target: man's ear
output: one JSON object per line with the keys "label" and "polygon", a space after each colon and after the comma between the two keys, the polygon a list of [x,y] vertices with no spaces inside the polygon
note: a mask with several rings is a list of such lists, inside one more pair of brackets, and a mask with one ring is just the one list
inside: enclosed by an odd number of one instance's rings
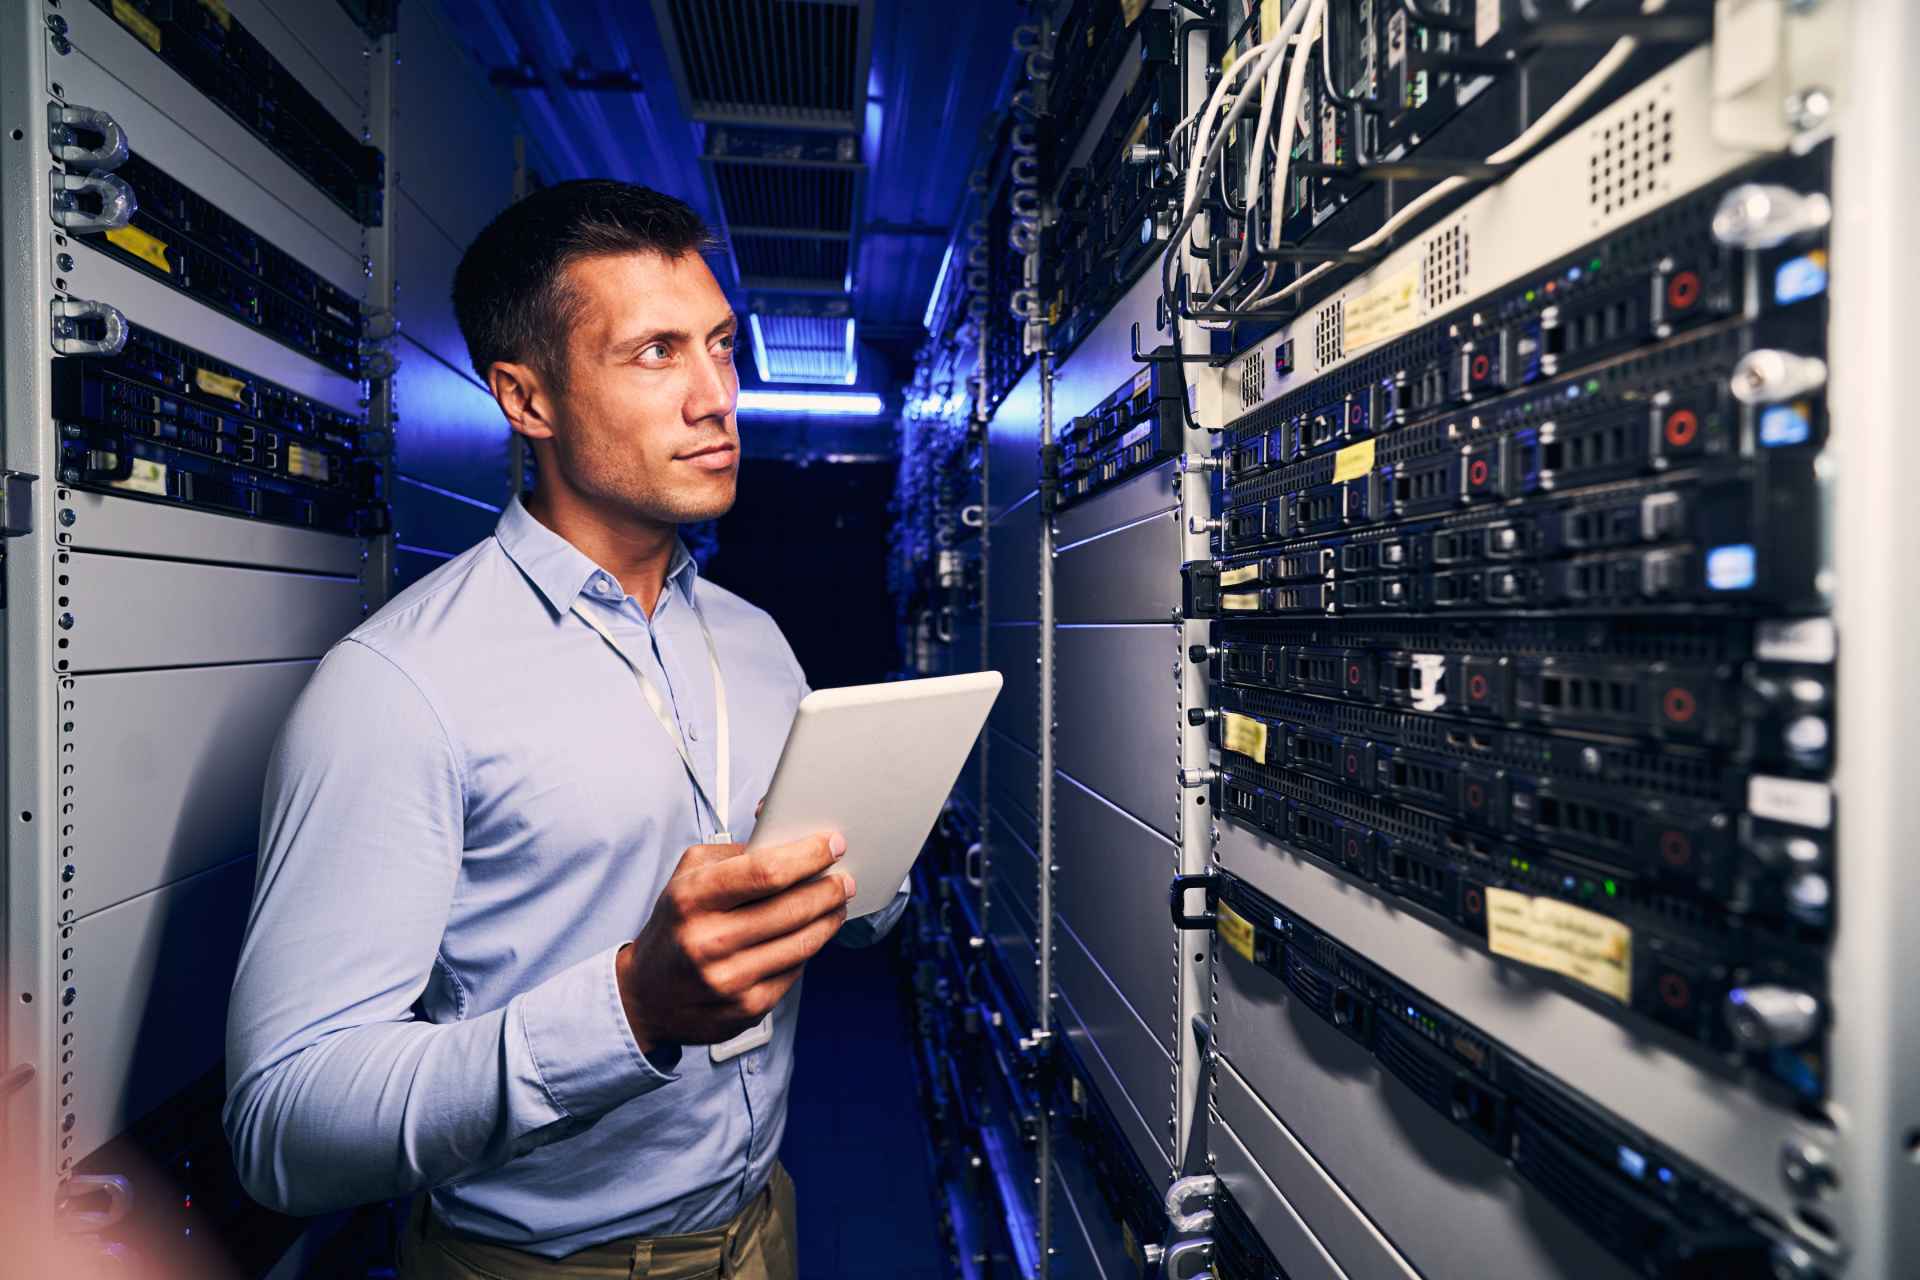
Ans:
{"label": "man's ear", "polygon": [[538,372],[529,365],[509,362],[495,362],[488,370],[489,385],[512,430],[531,440],[550,440],[554,434],[553,400]]}

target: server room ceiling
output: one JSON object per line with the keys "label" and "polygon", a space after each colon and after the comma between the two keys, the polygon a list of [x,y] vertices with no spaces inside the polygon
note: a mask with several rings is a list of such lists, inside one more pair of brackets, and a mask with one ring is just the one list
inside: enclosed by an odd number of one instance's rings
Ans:
{"label": "server room ceiling", "polygon": [[[722,278],[743,314],[757,314],[761,361],[743,363],[743,383],[829,383],[892,394],[923,337],[922,320],[985,121],[1006,74],[1017,0],[939,6],[879,0],[656,0],[650,5],[584,0],[445,0],[450,15],[495,83],[513,95],[530,129],[529,164],[546,182],[603,175],[644,183],[686,199],[727,235],[730,251]],[[850,360],[846,341],[849,318],[859,341]]]}

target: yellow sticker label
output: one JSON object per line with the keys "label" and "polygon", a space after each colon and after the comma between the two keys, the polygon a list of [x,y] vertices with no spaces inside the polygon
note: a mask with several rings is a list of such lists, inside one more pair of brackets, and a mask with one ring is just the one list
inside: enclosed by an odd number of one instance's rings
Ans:
{"label": "yellow sticker label", "polygon": [[168,244],[133,225],[109,229],[105,234],[107,240],[144,261],[172,275],[173,267],[167,256]]}
{"label": "yellow sticker label", "polygon": [[195,368],[195,385],[201,390],[209,394],[220,396],[238,403],[245,402],[245,384],[242,380],[217,374],[203,368]]}
{"label": "yellow sticker label", "polygon": [[1253,925],[1223,902],[1217,906],[1215,930],[1218,935],[1232,950],[1249,962],[1254,961],[1254,945],[1255,935]]}
{"label": "yellow sticker label", "polygon": [[1261,572],[1261,567],[1258,561],[1231,569],[1222,571],[1219,580],[1220,587],[1228,587],[1258,580]]}
{"label": "yellow sticker label", "polygon": [[112,0],[112,14],[116,21],[156,53],[161,52],[162,40],[160,28],[127,0]]}
{"label": "yellow sticker label", "polygon": [[1223,746],[1225,750],[1253,759],[1256,763],[1267,764],[1268,727],[1265,722],[1233,712],[1223,712],[1221,717]]}
{"label": "yellow sticker label", "polygon": [[1260,24],[1261,28],[1260,41],[1266,43],[1276,38],[1279,32],[1283,17],[1284,0],[1261,0]]}
{"label": "yellow sticker label", "polygon": [[1408,270],[1347,303],[1344,309],[1344,337],[1341,355],[1360,350],[1410,329],[1417,321],[1418,270]]}
{"label": "yellow sticker label", "polygon": [[297,445],[289,444],[286,451],[286,467],[288,475],[313,480],[320,483],[328,483],[331,479],[331,467],[327,454]]}
{"label": "yellow sticker label", "polygon": [[1485,889],[1489,951],[1496,954],[1560,974],[1624,1003],[1630,999],[1632,929],[1618,921],[1560,901],[1494,888]]}
{"label": "yellow sticker label", "polygon": [[199,0],[200,5],[211,14],[223,29],[231,29],[232,23],[232,18],[224,0]]}
{"label": "yellow sticker label", "polygon": [[1227,611],[1257,611],[1261,608],[1262,600],[1259,592],[1238,592],[1221,595],[1221,608]]}
{"label": "yellow sticker label", "polygon": [[151,460],[135,458],[132,462],[130,475],[125,479],[112,481],[110,487],[123,490],[163,496],[167,496],[167,466]]}
{"label": "yellow sticker label", "polygon": [[[1149,0],[1120,0],[1120,5],[1126,25],[1130,26],[1139,19],[1148,6]],[[1090,28],[1089,33],[1089,42],[1091,43],[1092,33]]]}
{"label": "yellow sticker label", "polygon": [[1337,483],[1358,478],[1367,474],[1374,468],[1376,453],[1376,440],[1370,439],[1342,448],[1335,456],[1335,464],[1332,480]]}

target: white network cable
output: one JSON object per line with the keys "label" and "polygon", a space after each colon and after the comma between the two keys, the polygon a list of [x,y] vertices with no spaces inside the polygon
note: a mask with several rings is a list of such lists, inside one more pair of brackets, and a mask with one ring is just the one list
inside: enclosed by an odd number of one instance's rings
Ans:
{"label": "white network cable", "polygon": [[[1486,156],[1486,164],[1509,165],[1525,157],[1590,100],[1637,51],[1640,43],[1634,36],[1623,36],[1619,38],[1587,73],[1531,125],[1505,146]],[[1443,180],[1399,210],[1369,236],[1351,245],[1348,252],[1366,252],[1385,244],[1401,228],[1427,210],[1470,185],[1467,179],[1452,177]],[[1280,301],[1290,297],[1335,269],[1335,263],[1322,263],[1268,297],[1255,297],[1246,306]],[[1654,14],[1665,7],[1666,0],[1645,0],[1640,9],[1643,14]]]}
{"label": "white network cable", "polygon": [[1243,202],[1247,229],[1243,234],[1241,253],[1231,272],[1207,297],[1203,306],[1212,307],[1232,288],[1252,257],[1249,247],[1253,221],[1261,203],[1261,185],[1268,137],[1276,105],[1280,100],[1280,80],[1287,45],[1293,45],[1292,67],[1281,112],[1275,191],[1284,190],[1285,174],[1291,157],[1292,139],[1298,127],[1299,103],[1314,41],[1319,37],[1328,0],[1309,0],[1292,8],[1271,42],[1257,47],[1270,50],[1261,65],[1265,68],[1234,101],[1240,111],[1247,95],[1257,91],[1261,92],[1261,111],[1250,141],[1251,162],[1246,176]]}

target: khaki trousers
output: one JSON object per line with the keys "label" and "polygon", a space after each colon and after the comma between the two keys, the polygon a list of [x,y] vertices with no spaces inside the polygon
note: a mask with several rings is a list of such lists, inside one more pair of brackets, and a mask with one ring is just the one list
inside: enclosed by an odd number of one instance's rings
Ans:
{"label": "khaki trousers", "polygon": [[797,1247],[794,1185],[777,1162],[767,1185],[729,1224],[704,1232],[648,1238],[632,1237],[585,1249],[556,1260],[454,1233],[432,1214],[427,1194],[418,1196],[401,1244],[399,1280],[797,1280]]}

